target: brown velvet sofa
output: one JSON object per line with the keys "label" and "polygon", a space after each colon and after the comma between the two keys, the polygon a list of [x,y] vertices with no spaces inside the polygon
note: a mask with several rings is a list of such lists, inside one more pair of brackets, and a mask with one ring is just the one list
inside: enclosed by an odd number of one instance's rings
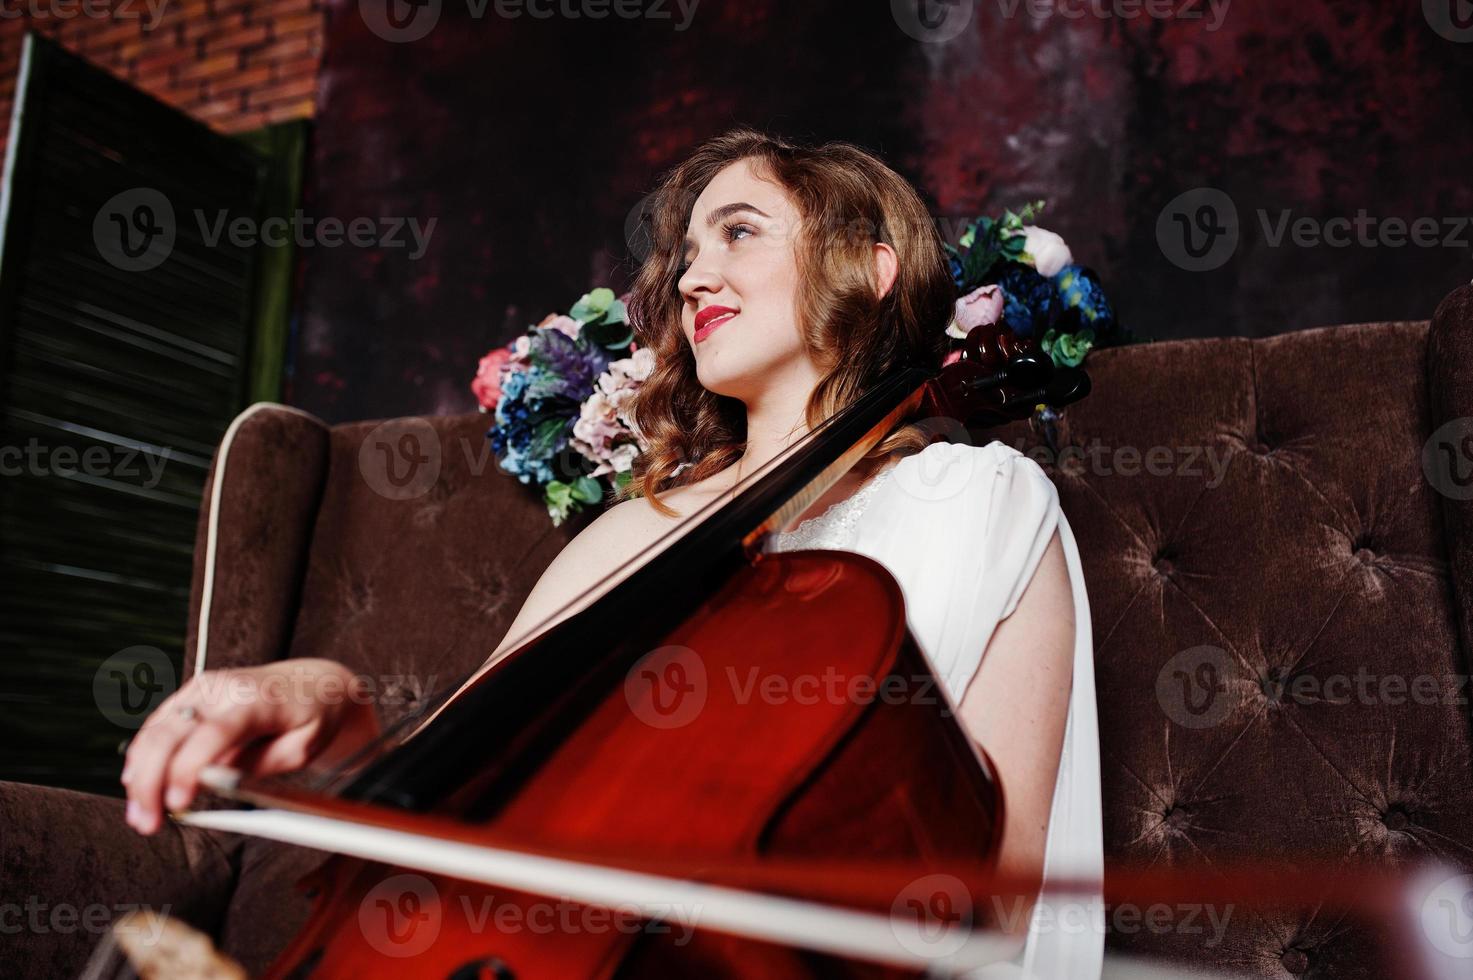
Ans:
{"label": "brown velvet sofa", "polygon": [[[1461,287],[1441,304],[1432,321],[1343,325],[1255,339],[1229,338],[1147,344],[1091,354],[1094,394],[1061,413],[1055,445],[1101,450],[1080,459],[1048,449],[1043,432],[1024,422],[975,435],[1031,450],[1058,486],[1087,573],[1096,649],[1107,864],[1210,865],[1256,854],[1288,860],[1308,855],[1400,866],[1431,857],[1473,871],[1473,756],[1466,679],[1473,647],[1473,488],[1423,471],[1473,420],[1473,287]],[[553,530],[534,494],[494,468],[479,415],[329,426],[296,410],[257,406],[236,422],[218,454],[198,539],[186,674],[202,650],[209,669],[290,656],[334,657],[379,683],[385,725],[477,664],[496,645],[537,576],[580,525]],[[124,825],[120,800],[0,782],[0,903],[69,906],[163,905],[215,934],[227,951],[258,972],[297,929],[309,906],[292,884],[324,854],[177,825],[143,839]],[[1220,936],[1201,928],[1148,929],[1111,915],[1108,948],[1262,976],[1377,977],[1371,929],[1312,908],[1233,916]],[[98,939],[96,932],[30,926],[0,933],[5,975],[55,978],[76,975]],[[1207,661],[1215,672],[1212,698],[1173,686]],[[428,450],[418,464],[384,458],[407,432]],[[1419,677],[1436,678],[1438,698],[1414,697]]]}

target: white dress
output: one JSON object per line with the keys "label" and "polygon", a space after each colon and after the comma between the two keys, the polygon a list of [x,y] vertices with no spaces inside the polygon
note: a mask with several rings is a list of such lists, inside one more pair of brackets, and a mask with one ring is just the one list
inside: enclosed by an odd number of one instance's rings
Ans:
{"label": "white dress", "polygon": [[1102,974],[1105,911],[1098,891],[1066,894],[1056,883],[1061,879],[1101,880],[1103,869],[1100,769],[1091,623],[1084,579],[1072,531],[1060,507],[1055,487],[1036,462],[1000,441],[980,446],[939,441],[899,462],[820,515],[769,539],[766,550],[830,549],[862,553],[884,564],[902,588],[910,631],[958,705],[999,622],[1014,610],[1054,533],[1059,531],[1073,592],[1076,628],[1071,697],[1047,835],[1041,892],[1023,949],[1015,960],[976,971],[976,977],[1093,980]]}

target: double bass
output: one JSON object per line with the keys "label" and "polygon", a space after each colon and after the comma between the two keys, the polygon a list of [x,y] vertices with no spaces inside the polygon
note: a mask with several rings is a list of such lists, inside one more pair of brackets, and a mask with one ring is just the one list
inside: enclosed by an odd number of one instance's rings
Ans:
{"label": "double bass", "polygon": [[[268,977],[555,977],[905,975],[988,962],[1007,946],[989,926],[978,890],[993,877],[1006,797],[987,754],[969,738],[909,632],[900,587],[881,564],[863,555],[837,551],[763,552],[765,537],[803,512],[900,422],[919,417],[983,426],[1030,417],[1040,402],[1060,407],[1089,393],[1088,376],[1079,368],[1058,367],[1031,342],[997,326],[972,329],[959,359],[936,371],[907,365],[886,376],[655,554],[611,585],[585,608],[555,624],[389,731],[362,756],[309,783],[207,771],[207,783],[243,807],[175,815],[185,822],[251,833],[335,852],[300,884],[313,903],[309,919],[269,969]],[[761,690],[795,692],[803,679],[837,678],[842,697],[764,697]]]}

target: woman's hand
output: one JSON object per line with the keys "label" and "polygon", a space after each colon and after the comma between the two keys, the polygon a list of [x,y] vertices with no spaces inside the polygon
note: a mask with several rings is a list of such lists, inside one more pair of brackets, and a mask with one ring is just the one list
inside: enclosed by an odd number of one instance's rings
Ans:
{"label": "woman's hand", "polygon": [[214,764],[233,766],[244,774],[261,776],[297,770],[315,759],[329,764],[347,757],[379,734],[377,717],[363,685],[343,664],[320,658],[298,658],[254,667],[204,671],[161,703],[131,740],[121,778],[128,794],[127,822],[142,834],[153,834],[162,824],[164,808],[181,810],[194,800],[201,768]]}

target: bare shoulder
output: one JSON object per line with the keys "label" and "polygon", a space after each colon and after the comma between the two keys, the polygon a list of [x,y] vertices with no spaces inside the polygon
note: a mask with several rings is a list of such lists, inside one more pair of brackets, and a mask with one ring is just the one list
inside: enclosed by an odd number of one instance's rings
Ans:
{"label": "bare shoulder", "polygon": [[677,528],[703,504],[703,497],[699,488],[683,487],[660,494],[660,500],[678,512],[672,517],[658,511],[647,498],[638,497],[619,502],[609,507],[569,542],[554,562],[562,573],[577,568],[576,578],[587,581],[597,581],[622,569],[671,531]]}
{"label": "bare shoulder", "polygon": [[644,498],[632,498],[609,507],[568,542],[540,575],[500,644],[488,660],[488,665],[519,643],[580,610],[608,585],[610,579],[640,560],[642,553],[671,529],[679,525],[680,519],[663,516]]}

